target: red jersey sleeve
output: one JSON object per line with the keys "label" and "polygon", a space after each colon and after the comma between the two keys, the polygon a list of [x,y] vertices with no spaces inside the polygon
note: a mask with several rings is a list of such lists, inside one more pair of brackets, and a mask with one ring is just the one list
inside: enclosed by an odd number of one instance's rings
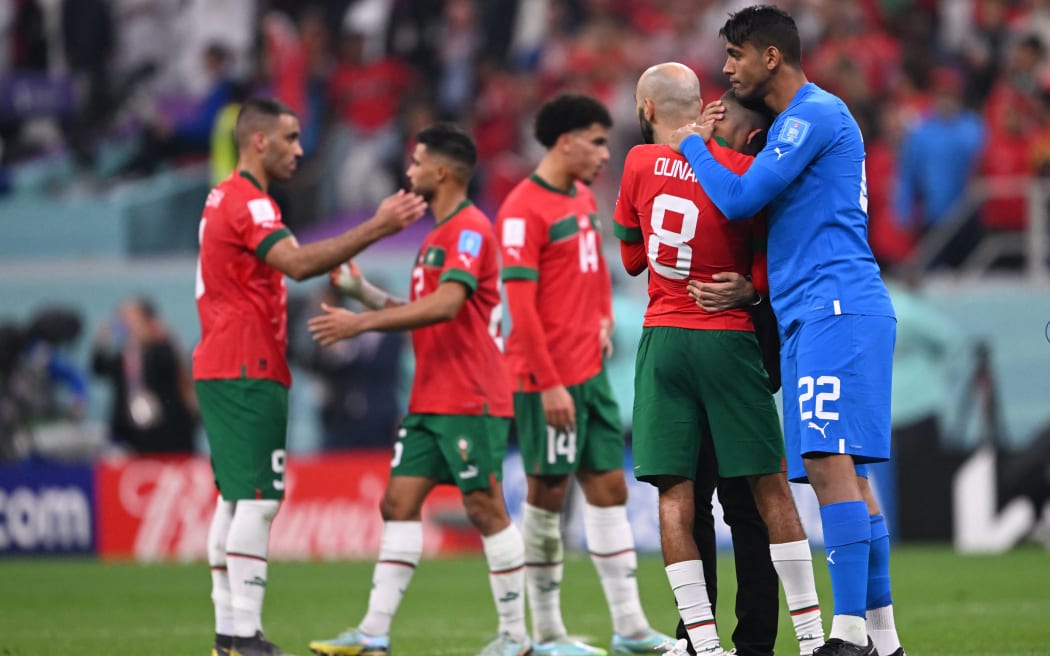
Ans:
{"label": "red jersey sleeve", "polygon": [[231,213],[230,223],[234,231],[249,250],[253,250],[260,259],[264,259],[270,247],[282,238],[291,234],[282,221],[279,209],[275,203],[269,197],[249,199],[243,206],[238,205],[228,209]]}
{"label": "red jersey sleeve", "polygon": [[615,236],[625,243],[642,243],[643,235],[640,225],[638,211],[634,203],[633,197],[636,190],[636,177],[634,169],[636,168],[638,159],[638,149],[633,149],[629,153],[625,163],[618,196],[615,207],[613,228]]}
{"label": "red jersey sleeve", "polygon": [[529,368],[529,375],[534,385],[541,390],[546,390],[561,384],[561,380],[554,365],[546,339],[545,332],[536,307],[537,283],[530,280],[516,279],[506,285],[507,303],[515,333],[520,338]]}

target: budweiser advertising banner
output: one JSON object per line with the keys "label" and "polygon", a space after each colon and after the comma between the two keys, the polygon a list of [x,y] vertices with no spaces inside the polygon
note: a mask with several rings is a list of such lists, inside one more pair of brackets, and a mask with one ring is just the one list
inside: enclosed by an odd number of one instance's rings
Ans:
{"label": "budweiser advertising banner", "polygon": [[[124,459],[101,462],[97,467],[97,523],[98,553],[105,558],[141,560],[204,560],[208,527],[217,497],[207,458],[184,459]],[[287,497],[276,519],[270,545],[270,558],[286,560],[368,558],[378,553],[382,532],[379,506],[389,471],[389,451],[368,451],[289,459],[286,475]],[[424,547],[427,553],[450,553],[480,549],[480,539],[466,520],[457,488],[439,485],[430,496],[424,508]]]}

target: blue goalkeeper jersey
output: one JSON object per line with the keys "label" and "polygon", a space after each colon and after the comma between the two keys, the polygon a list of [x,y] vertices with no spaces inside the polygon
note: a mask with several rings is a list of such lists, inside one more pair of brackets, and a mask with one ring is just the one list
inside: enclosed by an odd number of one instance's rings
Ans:
{"label": "blue goalkeeper jersey", "polygon": [[743,177],[728,170],[711,156],[702,138],[690,136],[680,145],[700,184],[720,210],[731,220],[747,219],[766,206],[769,225],[767,248],[770,294],[782,336],[790,333],[800,324],[830,315],[847,314],[894,316],[892,304],[867,240],[867,190],[864,145],[858,125],[841,99],[810,83],[802,86],[770,128],[768,142]]}

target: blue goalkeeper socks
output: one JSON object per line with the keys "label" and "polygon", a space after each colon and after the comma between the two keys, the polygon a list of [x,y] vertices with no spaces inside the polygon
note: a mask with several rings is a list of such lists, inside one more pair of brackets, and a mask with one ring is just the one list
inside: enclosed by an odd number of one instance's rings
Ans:
{"label": "blue goalkeeper socks", "polygon": [[868,572],[867,603],[866,608],[870,610],[884,607],[892,604],[889,564],[890,558],[890,545],[889,536],[884,516],[880,514],[870,515],[870,529],[871,533]]}
{"label": "blue goalkeeper socks", "polygon": [[821,506],[820,511],[822,520],[826,555],[832,585],[835,615],[850,615],[864,618],[867,605],[868,577],[871,531],[871,526],[866,504],[862,501],[850,501]]}

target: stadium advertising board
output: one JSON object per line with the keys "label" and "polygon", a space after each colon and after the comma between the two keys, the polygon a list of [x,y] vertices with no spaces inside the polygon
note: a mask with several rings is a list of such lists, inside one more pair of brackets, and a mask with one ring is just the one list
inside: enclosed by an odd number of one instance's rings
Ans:
{"label": "stadium advertising board", "polygon": [[[171,560],[203,560],[206,556],[206,537],[215,502],[215,488],[207,458],[169,460],[136,458],[106,461],[98,465],[98,498],[99,554],[106,558],[146,561]],[[382,532],[382,519],[378,510],[389,471],[389,452],[362,452],[289,459],[286,475],[286,499],[275,521],[270,543],[270,558],[285,560],[368,558],[378,553]],[[432,493],[423,510],[425,552],[446,554],[480,549],[480,539],[468,523],[456,488],[442,485]]]}
{"label": "stadium advertising board", "polygon": [[0,467],[0,555],[41,554],[90,554],[95,552],[96,540],[92,509],[94,493],[93,467],[89,465],[70,465],[32,460]]}

